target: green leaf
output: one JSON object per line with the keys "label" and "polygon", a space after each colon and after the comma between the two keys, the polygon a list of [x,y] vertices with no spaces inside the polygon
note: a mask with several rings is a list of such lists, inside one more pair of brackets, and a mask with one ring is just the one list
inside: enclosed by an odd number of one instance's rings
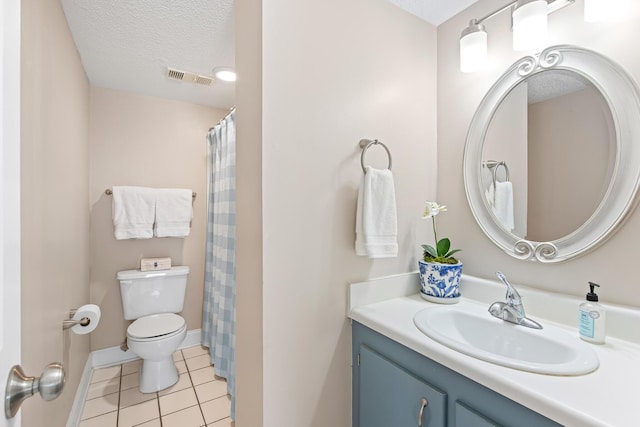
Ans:
{"label": "green leaf", "polygon": [[454,254],[461,251],[460,249],[454,249],[456,250],[452,250],[445,255],[445,257],[450,257]]}
{"label": "green leaf", "polygon": [[435,248],[429,245],[422,245],[422,247],[426,253],[435,258],[436,257],[438,256],[436,252]]}
{"label": "green leaf", "polygon": [[450,245],[450,241],[448,238],[444,238],[437,242],[437,256],[445,256],[445,254],[449,251]]}

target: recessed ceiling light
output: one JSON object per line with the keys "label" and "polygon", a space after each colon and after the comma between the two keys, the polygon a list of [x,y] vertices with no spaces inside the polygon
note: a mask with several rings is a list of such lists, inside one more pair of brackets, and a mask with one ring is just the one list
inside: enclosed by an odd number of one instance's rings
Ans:
{"label": "recessed ceiling light", "polygon": [[235,82],[236,80],[236,74],[233,68],[229,67],[217,67],[213,69],[213,70],[215,77],[219,80],[227,82]]}

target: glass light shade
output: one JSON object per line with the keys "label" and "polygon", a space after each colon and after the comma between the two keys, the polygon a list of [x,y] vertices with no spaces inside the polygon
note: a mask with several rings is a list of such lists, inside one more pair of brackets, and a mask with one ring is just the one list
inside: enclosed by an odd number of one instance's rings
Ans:
{"label": "glass light shade", "polygon": [[462,36],[460,40],[460,70],[465,73],[478,71],[486,66],[487,60],[487,33],[481,30],[471,32]]}
{"label": "glass light shade", "polygon": [[547,34],[547,2],[544,0],[535,0],[516,7],[513,13],[513,49],[516,51],[524,51],[538,49],[545,45]]}
{"label": "glass light shade", "polygon": [[595,22],[604,20],[610,17],[611,13],[615,6],[611,1],[597,0],[584,0],[584,20],[587,22]]}
{"label": "glass light shade", "polygon": [[235,82],[237,78],[235,71],[232,68],[228,67],[218,67],[213,70],[214,72],[214,76],[218,79],[227,82]]}

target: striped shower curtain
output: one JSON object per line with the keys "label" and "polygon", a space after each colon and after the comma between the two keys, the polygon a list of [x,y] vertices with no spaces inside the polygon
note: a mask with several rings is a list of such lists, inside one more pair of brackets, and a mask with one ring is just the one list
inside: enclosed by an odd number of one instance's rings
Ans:
{"label": "striped shower curtain", "polygon": [[211,359],[216,375],[226,378],[228,392],[231,396],[231,415],[235,420],[235,250],[235,228],[236,224],[235,197],[235,109],[207,134],[208,156],[208,212],[206,249],[202,336],[204,345],[209,347]]}

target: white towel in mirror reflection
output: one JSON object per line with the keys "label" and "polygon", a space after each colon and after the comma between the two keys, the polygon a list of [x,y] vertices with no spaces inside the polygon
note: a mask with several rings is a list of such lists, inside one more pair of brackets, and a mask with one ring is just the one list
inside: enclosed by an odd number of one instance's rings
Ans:
{"label": "white towel in mirror reflection", "polygon": [[506,181],[504,182],[496,182],[495,185],[490,185],[486,192],[486,197],[491,207],[494,214],[502,226],[510,232],[512,232],[514,228],[514,218],[513,187],[511,181]]}

